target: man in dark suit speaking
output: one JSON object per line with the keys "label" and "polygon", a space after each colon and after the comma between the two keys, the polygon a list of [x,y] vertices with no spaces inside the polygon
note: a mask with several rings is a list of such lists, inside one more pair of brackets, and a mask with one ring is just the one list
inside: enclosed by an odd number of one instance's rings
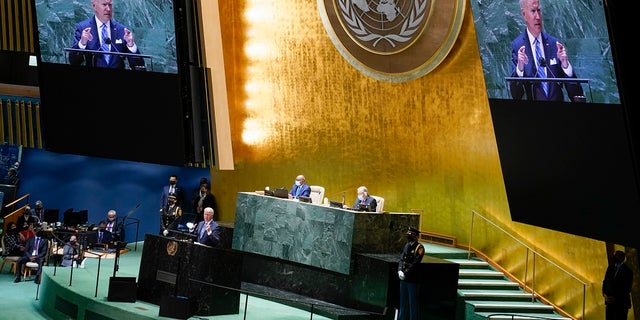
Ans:
{"label": "man in dark suit speaking", "polygon": [[134,70],[145,70],[145,63],[142,57],[126,55],[96,53],[96,51],[110,52],[126,54],[141,54],[134,40],[133,33],[123,25],[113,19],[112,20],[113,8],[112,0],[91,0],[91,4],[94,10],[95,15],[77,24],[72,48],[80,50],[91,50],[87,52],[75,51],[69,52],[69,60],[71,65],[80,65],[84,63],[87,66],[109,68],[124,69],[125,65],[124,58],[128,60],[130,68]]}
{"label": "man in dark suit speaking", "polygon": [[[515,38],[511,43],[512,77],[551,78],[576,78],[576,75],[569,61],[566,47],[554,37],[543,31],[542,14],[539,0],[520,0],[520,9],[526,24],[526,30]],[[540,101],[564,101],[564,95],[562,89],[563,84],[571,101],[579,101],[585,97],[581,86],[578,82],[545,82],[511,81],[509,85],[512,98],[518,100],[522,99],[526,94],[526,99]]]}

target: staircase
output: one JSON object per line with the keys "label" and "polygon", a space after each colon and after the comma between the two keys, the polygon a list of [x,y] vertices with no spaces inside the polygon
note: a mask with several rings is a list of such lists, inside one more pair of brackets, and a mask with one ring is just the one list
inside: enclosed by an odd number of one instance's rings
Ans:
{"label": "staircase", "polygon": [[502,272],[496,270],[487,262],[473,255],[468,260],[468,251],[456,248],[432,244],[425,244],[426,254],[435,257],[459,264],[460,268],[458,283],[458,320],[539,320],[543,319],[564,320],[572,319],[559,315],[552,306],[544,303],[535,298],[533,294],[524,291],[517,282],[510,281]]}

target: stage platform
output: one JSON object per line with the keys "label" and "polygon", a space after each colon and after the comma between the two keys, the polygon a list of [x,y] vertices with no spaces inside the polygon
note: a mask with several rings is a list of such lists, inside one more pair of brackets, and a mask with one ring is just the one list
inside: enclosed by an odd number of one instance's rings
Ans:
{"label": "stage platform", "polygon": [[[5,282],[0,290],[4,302],[0,302],[3,306],[10,301],[6,295],[20,295],[19,303],[27,302],[27,308],[16,307],[16,304],[6,305],[2,313],[9,318],[25,320],[36,319],[51,319],[55,320],[82,319],[102,320],[175,319],[167,317],[160,317],[160,306],[138,300],[134,302],[116,302],[108,300],[110,278],[114,276],[114,263],[118,262],[116,277],[138,277],[143,245],[141,241],[134,251],[134,243],[128,244],[126,253],[120,255],[118,259],[86,259],[84,268],[76,268],[44,266],[42,280],[40,285],[35,284],[32,278],[20,283],[13,283],[13,275],[7,273],[7,267],[0,276],[0,281]],[[263,320],[310,319],[311,311],[303,309],[306,302],[300,301],[299,305],[289,305],[272,301],[264,297],[242,293],[240,297],[240,310],[238,314],[212,316],[193,316],[188,319],[216,319],[220,320],[259,319]],[[314,313],[313,319],[323,320],[334,319]],[[276,294],[266,289],[262,290],[265,295]],[[242,284],[243,290],[253,288]],[[291,297],[282,296],[286,299]]]}
{"label": "stage platform", "polygon": [[[119,278],[138,278],[142,257],[143,242],[128,244],[126,253],[120,255],[118,259],[86,259],[84,268],[73,268],[49,266],[44,267],[41,285],[34,284],[33,278],[19,283],[13,283],[14,276],[8,273],[6,267],[0,275],[0,299],[1,318],[27,320],[47,319],[57,320],[78,319],[82,320],[89,319],[103,320],[174,319],[160,316],[161,310],[160,306],[137,299],[133,302],[109,301],[110,278],[114,276],[114,266],[118,261],[118,269],[115,275]],[[195,315],[188,319],[249,320],[273,320],[314,319],[318,320],[387,319],[393,318],[396,309],[386,310],[382,313],[345,308],[332,303],[268,286],[243,281],[240,289],[238,314],[233,314],[206,316]],[[440,247],[426,244],[427,252],[434,252]],[[361,293],[370,292],[370,288]]]}

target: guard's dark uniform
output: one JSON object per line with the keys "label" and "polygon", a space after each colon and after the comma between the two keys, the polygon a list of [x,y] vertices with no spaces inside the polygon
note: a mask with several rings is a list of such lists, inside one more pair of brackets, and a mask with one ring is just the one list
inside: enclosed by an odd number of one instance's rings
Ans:
{"label": "guard's dark uniform", "polygon": [[410,227],[407,233],[408,240],[403,249],[398,266],[398,273],[400,280],[400,299],[398,320],[418,320],[419,316],[418,299],[420,278],[418,274],[414,271],[414,267],[420,263],[423,258],[425,251],[424,246],[419,243],[417,239],[419,232],[416,228]]}

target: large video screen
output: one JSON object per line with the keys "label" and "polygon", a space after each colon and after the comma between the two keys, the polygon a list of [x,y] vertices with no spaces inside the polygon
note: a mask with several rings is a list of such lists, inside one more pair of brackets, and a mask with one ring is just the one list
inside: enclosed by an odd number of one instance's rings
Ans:
{"label": "large video screen", "polygon": [[[640,244],[632,225],[619,223],[640,210],[640,183],[638,154],[640,137],[639,116],[630,89],[630,48],[622,33],[626,28],[625,21],[633,20],[631,7],[621,0],[599,1],[591,0],[569,1],[530,0],[512,1],[471,1],[493,124],[511,217],[514,221],[637,248]],[[540,56],[535,57],[535,36],[542,29]],[[556,88],[555,93],[543,95],[543,81]],[[568,76],[563,66],[567,60],[573,77]],[[514,70],[520,64],[525,81]],[[571,94],[576,88],[576,82],[582,92]],[[528,24],[534,32],[526,32]],[[560,97],[557,88],[563,86]]]}
{"label": "large video screen", "polygon": [[182,79],[189,79],[189,71],[180,67],[186,41],[185,34],[176,22],[183,18],[180,13],[185,0],[34,0],[36,10],[38,71],[45,150],[55,152],[170,165],[184,165],[190,136],[187,132],[190,88]]}
{"label": "large video screen", "polygon": [[[86,0],[72,1],[56,0],[52,1],[36,0],[36,10],[41,62],[99,67],[121,68],[154,72],[178,73],[177,61],[176,36],[173,0]],[[103,32],[103,22],[109,28]],[[109,55],[101,54],[109,51]]]}
{"label": "large video screen", "polygon": [[[621,104],[604,4],[602,0],[558,1],[525,1],[521,10],[521,1],[470,1],[472,9],[487,91],[489,99],[500,99],[577,102],[612,104]],[[552,78],[557,81],[546,82],[546,95],[538,78]],[[541,36],[537,54],[533,40],[541,32]],[[521,75],[515,71],[515,67],[520,67]]]}

